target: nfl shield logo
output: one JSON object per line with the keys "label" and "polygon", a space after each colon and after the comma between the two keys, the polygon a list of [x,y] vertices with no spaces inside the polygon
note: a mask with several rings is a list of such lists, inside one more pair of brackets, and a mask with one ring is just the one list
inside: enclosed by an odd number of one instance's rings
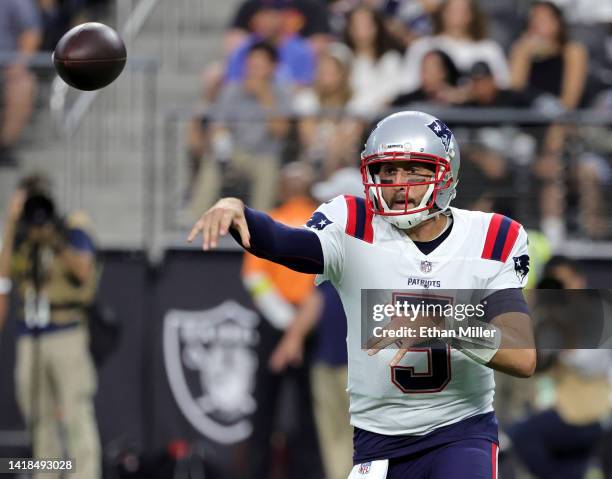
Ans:
{"label": "nfl shield logo", "polygon": [[360,464],[360,466],[358,472],[360,474],[367,474],[370,472],[371,462],[365,462],[367,463]]}
{"label": "nfl shield logo", "polygon": [[433,266],[431,262],[424,260],[425,261],[421,261],[421,270],[423,273],[427,273],[431,272]]}

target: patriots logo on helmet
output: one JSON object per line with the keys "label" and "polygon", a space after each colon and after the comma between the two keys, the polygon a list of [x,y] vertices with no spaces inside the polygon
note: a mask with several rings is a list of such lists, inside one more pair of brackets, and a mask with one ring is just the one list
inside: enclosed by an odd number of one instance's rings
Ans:
{"label": "patriots logo on helmet", "polygon": [[306,224],[307,227],[318,230],[323,230],[327,226],[332,223],[323,213],[319,212],[315,212],[310,219]]}
{"label": "patriots logo on helmet", "polygon": [[453,134],[446,124],[441,121],[436,119],[429,124],[427,126],[439,137],[443,144],[446,152],[450,151],[449,150]]}
{"label": "patriots logo on helmet", "polygon": [[522,255],[518,257],[513,257],[515,271],[521,283],[527,275],[529,271],[529,265],[530,259],[528,255]]}

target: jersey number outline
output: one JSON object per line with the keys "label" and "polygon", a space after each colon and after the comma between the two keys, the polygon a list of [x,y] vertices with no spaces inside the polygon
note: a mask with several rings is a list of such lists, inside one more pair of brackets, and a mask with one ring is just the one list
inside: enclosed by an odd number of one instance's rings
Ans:
{"label": "jersey number outline", "polygon": [[[407,351],[427,353],[428,367],[426,372],[417,373],[414,366],[391,366],[391,382],[405,394],[420,394],[440,392],[446,387],[452,378],[451,363],[451,347],[441,342],[435,341],[431,347],[419,347],[409,348]],[[393,303],[410,298],[409,301],[422,300],[429,302],[433,301],[446,304],[454,302],[452,298],[440,296],[405,293],[393,293]]]}

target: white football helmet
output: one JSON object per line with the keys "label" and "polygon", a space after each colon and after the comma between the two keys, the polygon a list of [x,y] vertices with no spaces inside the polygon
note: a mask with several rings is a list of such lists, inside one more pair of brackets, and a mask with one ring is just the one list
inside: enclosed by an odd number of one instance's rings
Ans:
{"label": "white football helmet", "polygon": [[[406,111],[393,114],[380,121],[369,136],[361,156],[361,170],[367,204],[373,213],[381,216],[387,221],[401,229],[409,229],[428,219],[432,218],[448,209],[451,201],[456,195],[460,158],[459,147],[451,130],[440,120],[428,114],[415,111]],[[404,183],[382,184],[378,174],[382,163],[387,163],[394,161],[408,161],[421,163],[432,170],[432,176],[427,181]],[[391,209],[384,199],[382,193],[383,187],[404,187],[406,191],[406,203],[403,210]],[[408,194],[409,188],[428,184],[428,188],[419,205],[413,208],[408,208]]]}

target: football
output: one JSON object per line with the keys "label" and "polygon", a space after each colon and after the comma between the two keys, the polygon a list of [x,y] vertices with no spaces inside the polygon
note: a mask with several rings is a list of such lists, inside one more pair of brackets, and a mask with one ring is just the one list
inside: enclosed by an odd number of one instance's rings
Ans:
{"label": "football", "polygon": [[126,64],[127,56],[125,44],[117,32],[110,27],[101,23],[91,22],[76,26],[64,34],[56,46],[53,56],[54,65],[60,77],[69,85],[79,90],[90,91],[102,88],[112,83],[122,72]]}

